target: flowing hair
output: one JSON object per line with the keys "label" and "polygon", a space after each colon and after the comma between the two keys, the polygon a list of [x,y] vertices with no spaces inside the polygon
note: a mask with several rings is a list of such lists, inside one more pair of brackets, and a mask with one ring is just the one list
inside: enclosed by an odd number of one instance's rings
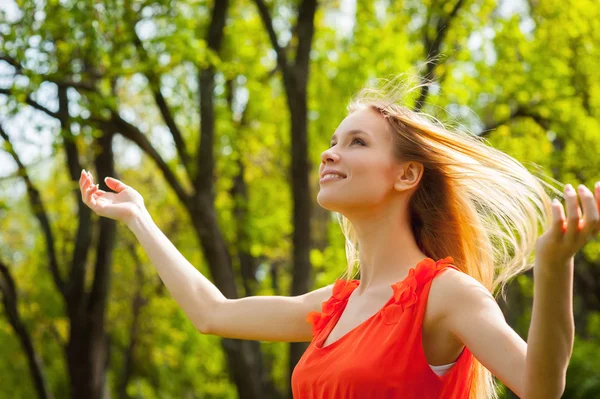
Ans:
{"label": "flowing hair", "polygon": [[[378,88],[364,88],[349,102],[348,114],[370,107],[380,113],[390,126],[393,136],[393,156],[400,162],[413,161],[423,164],[424,170],[421,180],[409,203],[412,230],[420,250],[434,261],[452,255],[456,267],[477,280],[495,296],[500,292],[505,299],[505,286],[514,277],[533,267],[533,255],[540,228],[547,231],[551,223],[551,199],[545,187],[562,199],[562,192],[531,173],[517,160],[503,152],[492,147],[484,138],[444,125],[432,116],[411,110],[402,104],[411,93],[429,83],[412,85],[402,76],[382,81]],[[354,278],[359,264],[359,251],[356,231],[346,217],[337,213],[337,219],[344,235],[347,265],[343,278]],[[470,399],[497,398],[496,385],[493,375],[474,358],[473,380]],[[555,183],[562,184],[547,175]]]}

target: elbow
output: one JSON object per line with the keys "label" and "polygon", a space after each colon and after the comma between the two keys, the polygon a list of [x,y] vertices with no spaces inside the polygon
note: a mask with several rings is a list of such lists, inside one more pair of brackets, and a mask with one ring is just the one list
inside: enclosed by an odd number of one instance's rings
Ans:
{"label": "elbow", "polygon": [[532,384],[528,387],[526,387],[523,396],[520,396],[521,399],[548,399],[553,398],[560,399],[565,391],[566,385],[566,381],[555,381],[545,384]]}
{"label": "elbow", "polygon": [[209,322],[209,318],[202,318],[197,320],[193,323],[197,331],[205,335],[212,335],[214,330],[212,326]]}
{"label": "elbow", "polygon": [[216,330],[215,326],[216,320],[215,315],[218,315],[220,310],[216,308],[220,305],[218,303],[214,303],[209,306],[205,307],[206,310],[201,314],[195,316],[194,325],[198,331],[202,334],[207,335],[216,335]]}
{"label": "elbow", "polygon": [[211,329],[209,328],[207,324],[199,324],[201,325],[196,325],[196,327],[197,331],[204,335],[212,335]]}

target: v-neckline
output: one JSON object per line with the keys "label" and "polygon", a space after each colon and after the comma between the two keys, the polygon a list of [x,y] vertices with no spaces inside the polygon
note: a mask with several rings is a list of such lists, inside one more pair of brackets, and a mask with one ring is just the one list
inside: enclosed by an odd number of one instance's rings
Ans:
{"label": "v-neckline", "polygon": [[[320,342],[321,346],[315,345],[316,348],[321,349],[327,349],[336,344],[344,339],[356,330],[366,324],[373,319],[382,312],[385,307],[391,302],[394,297],[393,292],[391,296],[388,300],[380,309],[371,316],[344,334],[334,341],[329,343],[325,346],[323,346],[325,342],[337,325],[342,315],[345,310],[348,303],[349,298],[345,301],[345,305],[341,311],[337,316],[333,325],[329,330],[326,336]],[[357,286],[355,289],[359,287]]]}
{"label": "v-neckline", "polygon": [[[394,291],[392,288],[392,293],[390,297],[383,306],[372,315],[344,334],[334,341],[324,346],[323,346],[325,342],[337,325],[347,306],[349,299],[352,294],[360,285],[360,280],[355,280],[359,283],[352,291],[345,300],[345,304],[334,320],[334,324],[327,330],[327,335],[316,343],[315,344],[315,348],[322,350],[328,349],[344,339],[352,333],[369,322],[382,312],[394,299]],[[390,287],[403,282],[407,280],[410,275],[411,270],[416,269],[424,260],[428,259],[428,256],[411,268],[403,279],[390,285]]]}

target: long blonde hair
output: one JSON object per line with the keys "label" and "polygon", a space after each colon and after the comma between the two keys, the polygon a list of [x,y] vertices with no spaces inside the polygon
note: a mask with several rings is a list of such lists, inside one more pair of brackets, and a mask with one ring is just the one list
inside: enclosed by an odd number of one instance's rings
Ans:
{"label": "long blonde hair", "polygon": [[[505,295],[505,285],[514,277],[533,267],[533,254],[540,227],[544,231],[551,226],[551,199],[545,190],[545,186],[561,198],[562,192],[531,173],[518,161],[505,153],[490,146],[483,138],[458,129],[448,127],[425,113],[413,111],[401,104],[413,92],[426,83],[411,86],[407,78],[401,77],[383,81],[379,88],[364,88],[350,101],[348,113],[369,107],[379,112],[389,122],[394,138],[394,157],[399,161],[413,161],[423,164],[424,170],[419,186],[410,199],[411,227],[420,250],[435,260],[452,255],[456,267],[477,280],[492,293]],[[359,264],[359,251],[356,232],[348,219],[338,213],[337,217],[345,238],[346,259],[348,263],[345,278],[354,278]],[[475,359],[474,372],[470,398],[475,399],[497,398],[496,387],[493,375]],[[552,182],[558,182],[547,175]]]}

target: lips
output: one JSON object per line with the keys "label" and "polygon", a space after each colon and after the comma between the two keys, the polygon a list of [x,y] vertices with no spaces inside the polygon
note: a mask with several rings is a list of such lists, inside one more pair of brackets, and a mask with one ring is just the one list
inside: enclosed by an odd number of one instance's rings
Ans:
{"label": "lips", "polygon": [[324,169],[321,173],[321,178],[329,174],[335,174],[341,176],[342,178],[346,178],[346,175],[341,172],[338,171],[333,169]]}
{"label": "lips", "polygon": [[[330,182],[338,181],[346,179],[347,178],[338,174],[332,173],[334,174],[326,174],[322,177],[321,178],[319,182],[320,184],[324,184]],[[335,175],[337,177],[331,177],[331,175]]]}

